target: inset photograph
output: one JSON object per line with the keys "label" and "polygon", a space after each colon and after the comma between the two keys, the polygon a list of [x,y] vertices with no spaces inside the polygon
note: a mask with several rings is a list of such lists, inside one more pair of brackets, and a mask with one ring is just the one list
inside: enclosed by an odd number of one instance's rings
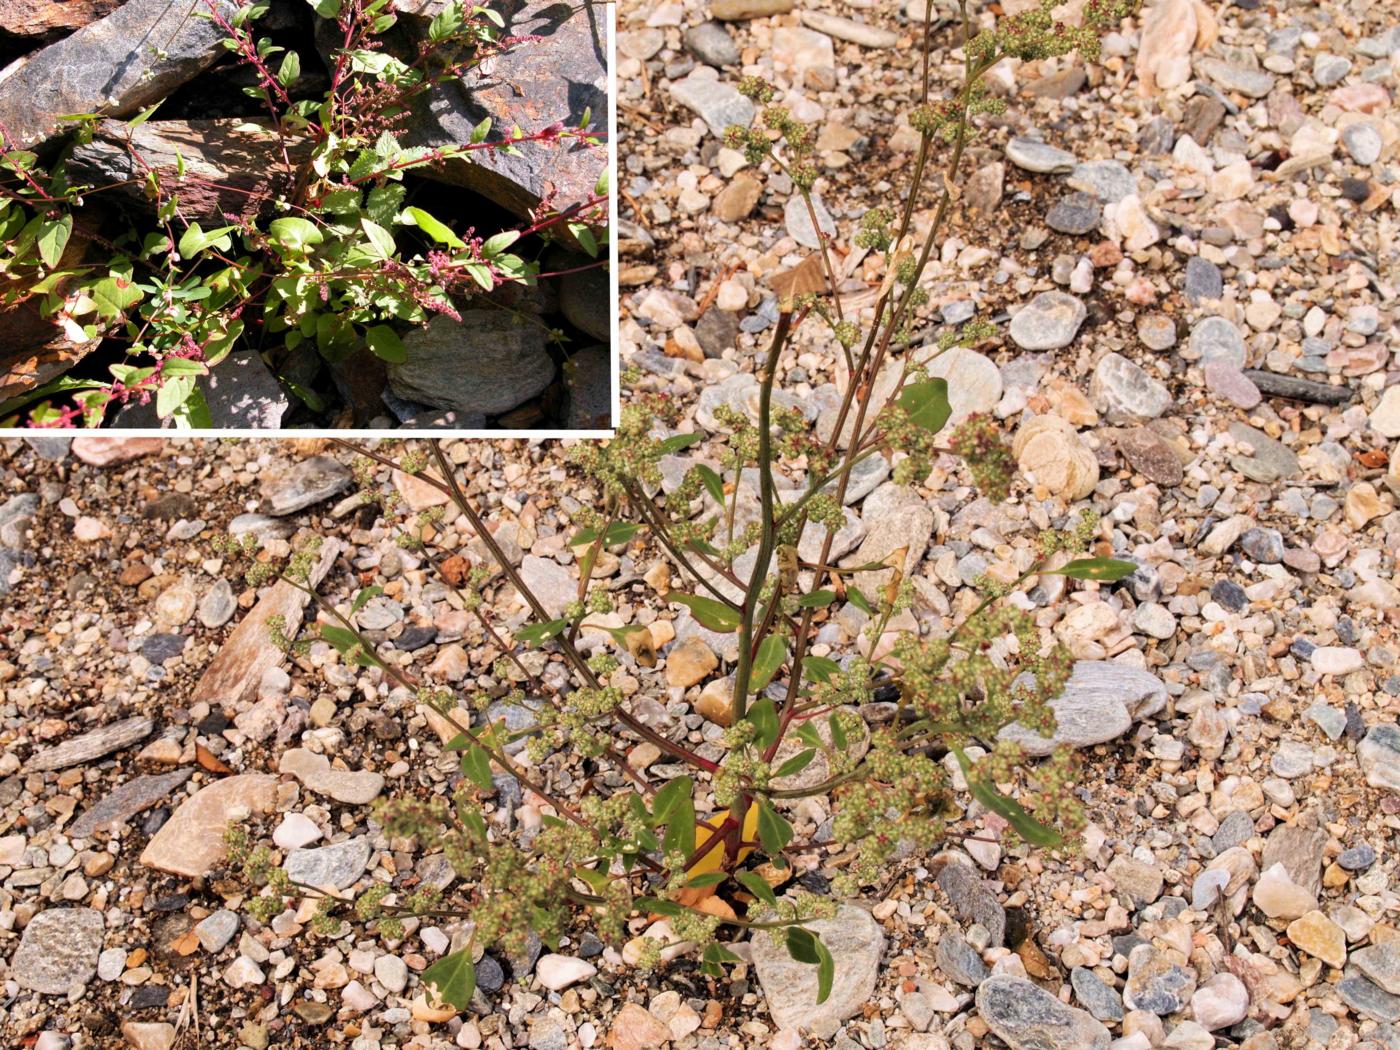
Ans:
{"label": "inset photograph", "polygon": [[611,12],[605,4],[511,0],[481,8],[455,0],[131,0],[17,0],[0,11],[0,428],[174,428],[197,431],[363,430],[586,431],[611,427],[616,399],[611,330],[608,60]]}

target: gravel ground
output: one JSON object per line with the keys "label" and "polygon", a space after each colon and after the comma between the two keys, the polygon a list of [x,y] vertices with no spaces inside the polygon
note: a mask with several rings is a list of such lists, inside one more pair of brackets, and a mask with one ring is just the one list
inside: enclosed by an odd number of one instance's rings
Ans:
{"label": "gravel ground", "polygon": [[[346,669],[324,644],[289,663],[269,655],[256,622],[272,611],[302,615],[290,595],[233,584],[210,539],[227,529],[259,531],[275,548],[301,529],[324,537],[323,594],[342,606],[367,582],[386,587],[359,621],[407,669],[501,695],[490,645],[423,557],[401,550],[393,527],[351,493],[343,455],[316,442],[4,443],[0,532],[0,958],[7,960],[0,1024],[17,1046],[651,1047],[1033,1048],[1400,1047],[1400,955],[1394,849],[1400,793],[1394,438],[1400,437],[1400,394],[1395,394],[1395,86],[1400,36],[1385,5],[1281,9],[1242,5],[1214,13],[1170,4],[1144,49],[1137,22],[1107,41],[1101,67],[1008,69],[996,80],[1013,105],[980,139],[949,244],[930,271],[929,335],[978,313],[1006,333],[947,368],[955,407],[993,411],[1016,438],[1021,474],[1008,505],[987,505],[950,461],[907,489],[878,461],[862,475],[836,555],[860,565],[908,543],[917,601],[904,626],[937,633],[970,607],[973,579],[1019,567],[1038,531],[1088,506],[1103,514],[1103,546],[1143,567],[1119,586],[1038,584],[1027,594],[1041,622],[1080,662],[1060,707],[1060,735],[1087,758],[1080,794],[1090,820],[1080,851],[1054,857],[1004,843],[999,818],[969,804],[945,853],[909,856],[842,912],[837,1003],[815,1009],[799,972],[757,944],[722,981],[703,977],[685,954],[657,973],[629,967],[627,945],[600,945],[580,929],[553,952],[480,961],[481,998],[460,1016],[430,1007],[416,975],[464,935],[460,923],[412,924],[399,942],[348,928],[337,938],[310,933],[307,907],[260,925],[237,911],[245,889],[220,860],[223,820],[235,814],[290,867],[348,891],[380,880],[402,889],[445,876],[441,861],[386,837],[370,816],[373,797],[447,792],[457,773],[438,726],[376,674]],[[682,428],[714,433],[720,404],[749,409],[755,355],[774,314],[764,275],[799,261],[809,238],[780,175],[745,169],[704,122],[743,68],[770,76],[823,137],[821,194],[853,302],[880,282],[877,265],[849,247],[856,220],[907,168],[914,40],[906,13],[850,5],[854,25],[770,0],[717,0],[620,10],[625,357],[692,410]],[[718,748],[703,690],[732,666],[724,642],[658,601],[670,567],[637,543],[603,560],[621,621],[648,627],[664,659],[652,670],[625,659],[620,680],[636,712],[671,737]],[[468,442],[446,449],[546,602],[570,597],[576,566],[566,542],[573,511],[593,498],[554,443]],[[843,381],[831,345],[812,327],[784,364],[783,386],[821,427]],[[539,801],[504,777],[492,819],[523,834],[540,820]],[[847,607],[821,625],[823,652],[851,653],[862,617]],[[844,856],[822,845],[798,862],[801,884],[820,893]],[[539,765],[554,790],[576,791],[590,771],[559,753]],[[814,799],[791,814],[800,839],[819,834],[830,807]],[[469,539],[458,521],[443,522],[427,549],[439,561]],[[421,506],[430,494],[382,470],[374,482]],[[505,586],[489,595],[506,628],[524,612]],[[702,443],[665,464],[668,485],[708,451]],[[932,60],[943,85],[956,65],[946,31]],[[635,767],[658,757],[623,737]],[[1174,57],[1162,40],[1201,45]]]}

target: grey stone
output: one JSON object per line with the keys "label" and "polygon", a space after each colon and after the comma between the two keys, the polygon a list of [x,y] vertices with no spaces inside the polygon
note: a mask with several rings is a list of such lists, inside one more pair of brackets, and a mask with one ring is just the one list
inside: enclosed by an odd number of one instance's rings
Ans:
{"label": "grey stone", "polygon": [[1017,312],[1009,327],[1009,335],[1020,348],[1028,350],[1051,350],[1065,347],[1071,343],[1087,316],[1087,309],[1079,299],[1067,293],[1055,291],[1041,293]]}
{"label": "grey stone", "polygon": [[1015,164],[1025,170],[1040,173],[1071,173],[1077,162],[1073,154],[1049,145],[1041,141],[1023,136],[1011,138],[1006,147],[1006,156]]}
{"label": "grey stone", "polygon": [[1260,564],[1277,564],[1282,561],[1284,550],[1282,535],[1277,529],[1254,527],[1246,530],[1239,539],[1240,546],[1249,557]]}
{"label": "grey stone", "polygon": [[1246,457],[1232,457],[1232,463],[1240,470],[1251,464],[1254,468],[1250,475],[1254,480],[1265,482],[1296,476],[1302,470],[1297,455],[1289,447],[1247,424],[1238,421],[1230,424],[1228,431],[1234,440],[1248,447],[1253,454],[1252,461],[1246,461]]}
{"label": "grey stone", "polygon": [[[504,720],[507,731],[516,732],[530,728],[537,722],[537,715],[531,706],[502,701],[497,701],[489,704],[484,713],[484,724],[491,724]],[[523,737],[505,744],[503,751],[508,755],[516,755],[529,744],[528,739]]]}
{"label": "grey stone", "polygon": [[154,728],[154,722],[147,716],[138,716],[107,724],[33,755],[26,767],[29,771],[54,771],[89,762],[132,745],[148,736]]}
{"label": "grey stone", "polygon": [[61,462],[68,457],[72,438],[65,436],[41,435],[26,435],[24,440],[34,451],[39,458],[49,462]]}
{"label": "grey stone", "polygon": [[1357,760],[1368,783],[1374,787],[1400,791],[1400,727],[1392,723],[1383,723],[1372,726],[1357,747]]}
{"label": "grey stone", "polygon": [[719,68],[739,65],[741,60],[739,49],[727,30],[717,22],[706,22],[686,30],[684,37],[684,43],[687,49],[699,59],[709,65]]}
{"label": "grey stone", "polygon": [[139,776],[102,795],[69,829],[69,835],[74,838],[88,838],[100,830],[112,830],[148,807],[166,798],[193,775],[193,767],[186,767],[166,774]]}
{"label": "grey stone", "polygon": [[364,872],[370,856],[371,848],[367,837],[361,836],[340,843],[313,849],[295,849],[289,852],[283,866],[289,878],[296,883],[317,888],[328,887],[338,890],[344,889],[354,884]]}
{"label": "grey stone", "polygon": [[[221,44],[226,34],[214,21],[198,14],[207,11],[203,0],[129,0],[113,12],[25,59],[0,84],[0,122],[6,127],[9,148],[35,146],[63,129],[59,118],[69,114],[92,113],[116,117],[129,116],[165,97],[226,53]],[[217,12],[227,20],[238,6],[230,0],[214,0]]]}
{"label": "grey stone", "polygon": [[1245,373],[1233,365],[1220,361],[1210,361],[1202,369],[1206,387],[1212,394],[1224,399],[1238,407],[1247,410],[1256,407],[1262,400],[1262,395],[1259,389]]}
{"label": "grey stone", "polygon": [[1194,970],[1176,962],[1168,952],[1147,944],[1134,948],[1129,958],[1129,973],[1125,985],[1123,999],[1129,1009],[1146,1011],[1165,1016],[1184,1009],[1196,987],[1196,974]]}
{"label": "grey stone", "polygon": [[[834,220],[816,192],[811,195],[811,209],[809,210],[807,202],[800,194],[794,193],[786,203],[784,211],[786,231],[801,245],[814,250],[821,247],[822,241],[818,235],[817,230],[829,238],[835,235],[836,229]],[[814,212],[818,223],[813,225],[812,216]]]}
{"label": "grey stone", "polygon": [[1223,293],[1223,276],[1218,266],[1199,255],[1188,257],[1185,273],[1184,293],[1189,302],[1194,304],[1207,299],[1219,299]]}
{"label": "grey stone", "polygon": [[284,472],[266,477],[261,486],[262,505],[261,509],[264,513],[279,517],[290,515],[328,499],[348,488],[353,480],[350,470],[331,456],[314,456],[297,462]]}
{"label": "grey stone", "polygon": [[564,367],[565,383],[567,392],[564,413],[564,426],[569,429],[604,429],[611,426],[613,408],[612,355],[606,346],[588,347],[571,357]]}
{"label": "grey stone", "polygon": [[429,325],[405,335],[406,361],[388,365],[389,385],[398,396],[438,408],[495,415],[503,413],[542,393],[554,378],[554,364],[546,350],[545,333],[535,325],[521,324],[503,310],[462,310],[460,324],[445,315],[436,316]]}
{"label": "grey stone", "polygon": [[1334,986],[1339,998],[1350,1007],[1363,1016],[1387,1024],[1400,1023],[1400,995],[1391,994],[1350,968],[1346,976]]}
{"label": "grey stone", "polygon": [[1337,862],[1343,869],[1350,871],[1364,871],[1368,869],[1375,863],[1377,856],[1376,850],[1367,842],[1360,845],[1348,848],[1338,855]]}
{"label": "grey stone", "polygon": [[1217,855],[1237,846],[1241,846],[1255,833],[1254,819],[1245,810],[1233,810],[1221,821],[1218,829],[1211,841],[1213,849]]}
{"label": "grey stone", "polygon": [[1126,197],[1137,192],[1137,179],[1128,168],[1118,161],[1108,160],[1099,160],[1076,164],[1066,181],[1071,188],[1091,194],[1104,203],[1116,203]]}
{"label": "grey stone", "polygon": [[611,338],[611,296],[609,272],[603,265],[591,265],[591,260],[584,256],[561,253],[561,257],[551,258],[551,269],[555,271],[568,271],[559,280],[559,309],[569,322],[593,339],[608,343]]}
{"label": "grey stone", "polygon": [[1163,351],[1172,347],[1176,342],[1176,326],[1170,317],[1160,313],[1149,313],[1141,316],[1137,323],[1137,333],[1141,341],[1150,349],[1157,351]]}
{"label": "grey stone", "polygon": [[28,545],[28,531],[41,506],[40,496],[33,493],[20,493],[7,500],[0,508],[0,545],[14,549],[25,549]]}
{"label": "grey stone", "polygon": [[1052,230],[1071,235],[1085,235],[1097,228],[1102,218],[1102,207],[1096,198],[1088,193],[1074,192],[1062,198],[1046,212],[1046,222]]}
{"label": "grey stone", "polygon": [[1149,427],[1136,427],[1120,431],[1115,437],[1116,444],[1132,468],[1156,484],[1170,486],[1180,485],[1184,478],[1184,468],[1180,458],[1168,442]]}
{"label": "grey stone", "polygon": [[1195,357],[1204,363],[1220,361],[1241,369],[1245,366],[1247,359],[1246,347],[1239,331],[1234,325],[1223,317],[1213,316],[1202,320],[1192,330],[1189,341],[1189,347]]}
{"label": "grey stone", "polygon": [[1006,920],[1005,909],[971,864],[953,859],[946,859],[936,877],[936,882],[949,899],[953,915],[965,924],[977,923],[987,930],[990,936],[989,943],[993,946],[1001,946],[1005,938]]}
{"label": "grey stone", "polygon": [[200,601],[197,612],[200,622],[207,628],[213,629],[222,626],[230,620],[237,608],[236,599],[231,584],[226,578],[220,577]]}
{"label": "grey stone", "polygon": [[1172,404],[1172,395],[1165,385],[1150,375],[1140,366],[1117,353],[1109,353],[1101,359],[1095,368],[1090,385],[1090,393],[1096,405],[1111,423],[1129,425],[1146,423],[1162,415]]}
{"label": "grey stone", "polygon": [[[459,80],[439,85],[419,98],[402,139],[405,145],[439,147],[470,143],[473,129],[484,119],[492,120],[487,142],[499,142],[517,126],[528,134],[558,123],[570,128],[580,127],[588,110],[593,128],[607,127],[607,23],[593,8],[562,5],[550,0],[527,0],[498,8],[507,21],[501,35],[527,38],[486,61],[471,65]],[[511,150],[476,150],[423,170],[427,175],[476,191],[524,218],[548,196],[554,209],[562,211],[591,199],[597,180],[607,166],[607,149],[569,142],[521,143]],[[402,25],[420,40],[426,35],[430,18],[443,7],[442,0],[411,0],[398,6]]]}
{"label": "grey stone", "polygon": [[240,920],[237,913],[226,909],[220,909],[205,918],[195,925],[194,931],[204,951],[213,954],[219,952],[232,938],[239,928]]}
{"label": "grey stone", "polygon": [[1390,940],[1356,950],[1351,953],[1350,960],[1368,979],[1388,993],[1400,996],[1400,943]]}
{"label": "grey stone", "polygon": [[1060,744],[1081,748],[1115,739],[1128,731],[1134,721],[1151,717],[1166,707],[1167,691],[1161,680],[1149,672],[1110,661],[1077,661],[1061,695],[1049,703],[1056,715],[1056,731],[1052,738],[1041,737],[1017,723],[1004,727],[997,738],[1013,740],[1032,756],[1048,755]]}
{"label": "grey stone", "polygon": [[1122,1020],[1125,1013],[1121,997],[1117,990],[1107,984],[1091,970],[1083,966],[1073,968],[1070,975],[1073,988],[1079,1001],[1099,1021],[1113,1022]]}
{"label": "grey stone", "polygon": [[1233,65],[1221,59],[1210,57],[1196,59],[1196,67],[1214,82],[1226,90],[1237,92],[1250,98],[1264,98],[1272,91],[1276,77],[1259,69]]}
{"label": "grey stone", "polygon": [[42,994],[63,995],[75,987],[86,985],[95,974],[105,932],[104,920],[100,911],[88,908],[51,908],[33,917],[25,928],[19,946],[10,963],[10,976],[23,987]]}
{"label": "grey stone", "polygon": [[1314,81],[1320,86],[1332,86],[1340,82],[1352,68],[1352,62],[1345,57],[1322,52],[1314,54],[1312,73]]}
{"label": "grey stone", "polygon": [[1354,123],[1344,129],[1341,136],[1342,143],[1355,163],[1365,166],[1370,166],[1378,160],[1383,146],[1383,140],[1380,134],[1371,123]]}
{"label": "grey stone", "polygon": [[1118,889],[1129,897],[1135,908],[1140,909],[1156,901],[1161,895],[1164,885],[1164,874],[1156,865],[1145,863],[1125,854],[1114,857],[1106,870]]}
{"label": "grey stone", "polygon": [[781,1028],[809,1030],[835,1029],[840,1022],[857,1013],[873,995],[885,942],[883,932],[869,912],[847,903],[831,918],[805,923],[806,927],[821,938],[835,960],[835,974],[831,994],[824,1003],[817,1004],[817,967],[791,959],[786,947],[766,936],[751,940],[754,966],[772,1017]]}
{"label": "grey stone", "polygon": [[555,561],[528,554],[523,560],[520,567],[520,576],[525,585],[535,596],[550,616],[555,617],[562,615],[565,607],[577,598],[577,581],[569,570]]}
{"label": "grey stone", "polygon": [[966,987],[975,988],[989,976],[989,970],[978,953],[957,930],[946,930],[938,942],[936,953],[937,964],[944,974],[955,982]]}
{"label": "grey stone", "polygon": [[739,93],[734,86],[709,77],[694,75],[670,84],[670,91],[676,101],[692,110],[704,120],[714,135],[721,138],[730,124],[748,128],[757,114],[753,102]]}
{"label": "grey stone", "polygon": [[976,1003],[978,1013],[994,1034],[1014,1050],[1106,1050],[1111,1039],[1107,1028],[1085,1011],[1069,1006],[1025,978],[997,974],[983,982],[977,990]]}

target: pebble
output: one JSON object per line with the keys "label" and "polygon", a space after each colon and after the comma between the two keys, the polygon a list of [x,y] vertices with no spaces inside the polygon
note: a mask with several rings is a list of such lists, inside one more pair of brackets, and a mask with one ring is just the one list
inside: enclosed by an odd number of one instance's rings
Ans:
{"label": "pebble", "polygon": [[1172,403],[1171,393],[1164,384],[1150,375],[1139,365],[1116,353],[1109,353],[1103,357],[1095,368],[1090,385],[1090,393],[1097,407],[1111,423],[1131,425],[1145,423],[1163,414]]}
{"label": "pebble", "polygon": [[1345,935],[1342,930],[1319,910],[1313,909],[1288,924],[1287,931],[1288,937],[1296,947],[1336,968],[1340,968],[1345,964],[1347,956]]}
{"label": "pebble", "polygon": [[228,944],[239,929],[240,921],[237,913],[222,908],[208,916],[195,925],[194,930],[202,948],[208,953],[215,954]]}
{"label": "pebble", "polygon": [[1069,1006],[1024,978],[1008,975],[993,975],[977,988],[976,1003],[978,1014],[994,1034],[1014,1050],[1107,1050],[1111,1038],[1107,1028],[1087,1012]]}
{"label": "pebble", "polygon": [[670,90],[676,101],[690,109],[702,118],[715,136],[722,137],[727,127],[734,125],[748,128],[757,113],[753,102],[741,95],[732,85],[693,72],[688,78],[671,83]]}
{"label": "pebble", "polygon": [[1374,787],[1400,791],[1400,727],[1392,723],[1380,723],[1371,727],[1357,747],[1357,760],[1368,784]]}
{"label": "pebble", "polygon": [[1247,359],[1246,350],[1243,339],[1238,329],[1226,319],[1217,316],[1206,318],[1196,324],[1190,333],[1189,348],[1193,356],[1203,363],[1218,362],[1232,366],[1237,369],[1243,369]]}
{"label": "pebble", "polygon": [[704,22],[687,30],[684,35],[684,43],[688,50],[703,62],[718,68],[737,66],[740,62],[740,53],[733,39],[725,28],[716,22]]}
{"label": "pebble", "polygon": [[597,967],[582,959],[556,954],[546,954],[541,957],[536,966],[535,975],[546,989],[557,992],[590,978],[597,973]]}
{"label": "pebble", "polygon": [[1075,994],[1081,1004],[1098,1020],[1104,1022],[1117,1022],[1123,1019],[1125,1013],[1122,1000],[1117,990],[1107,984],[1090,969],[1080,966],[1072,969],[1070,975]]}
{"label": "pebble", "polygon": [[350,471],[336,459],[328,456],[313,456],[295,462],[280,473],[271,475],[264,480],[261,487],[263,502],[262,513],[278,517],[284,517],[322,502],[346,490],[353,483]]}
{"label": "pebble", "polygon": [[1379,159],[1383,145],[1382,137],[1373,125],[1366,123],[1355,123],[1347,126],[1342,132],[1341,141],[1354,162],[1363,166],[1371,166]]}
{"label": "pebble", "polygon": [[96,973],[105,933],[105,925],[101,911],[90,908],[49,908],[34,916],[24,928],[19,944],[10,963],[9,974],[21,987],[47,995],[64,995],[87,984]]}
{"label": "pebble", "polygon": [[1087,309],[1079,299],[1063,292],[1049,291],[1040,294],[1015,314],[1008,331],[1016,345],[1025,350],[1053,350],[1068,346],[1073,340],[1087,316]]}
{"label": "pebble", "polygon": [[370,858],[371,848],[367,838],[360,836],[336,844],[314,849],[294,849],[289,852],[283,865],[288,877],[296,883],[312,887],[342,890],[354,884],[364,872]]}
{"label": "pebble", "polygon": [[1073,154],[1049,145],[1039,140],[1020,136],[1011,138],[1005,149],[1007,158],[1019,167],[1032,172],[1052,174],[1067,174],[1073,171],[1076,161]]}
{"label": "pebble", "polygon": [[1194,1020],[1208,1031],[1214,1031],[1235,1025],[1247,1016],[1250,1004],[1250,995],[1244,983],[1232,973],[1222,972],[1215,975],[1203,983],[1191,997],[1191,1009]]}
{"label": "pebble", "polygon": [[1345,675],[1362,669],[1366,665],[1362,654],[1354,648],[1339,646],[1319,646],[1312,651],[1310,658],[1311,665],[1318,673],[1328,675]]}
{"label": "pebble", "polygon": [[1167,1016],[1183,1009],[1190,1000],[1196,989],[1196,974],[1173,949],[1160,949],[1148,943],[1132,949],[1129,959],[1129,969],[1123,995],[1125,1005],[1131,1010],[1141,1010],[1161,1016]]}

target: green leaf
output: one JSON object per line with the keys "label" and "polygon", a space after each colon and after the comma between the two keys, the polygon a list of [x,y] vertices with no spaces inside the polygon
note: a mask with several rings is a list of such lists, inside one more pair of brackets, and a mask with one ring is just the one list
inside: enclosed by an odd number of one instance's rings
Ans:
{"label": "green leaf", "polygon": [[[609,547],[630,541],[642,527],[638,524],[623,522],[612,522],[604,535],[604,546]],[[578,546],[592,543],[598,539],[598,530],[594,528],[586,528],[578,531],[569,542],[571,546]]]}
{"label": "green leaf", "polygon": [[840,665],[835,661],[827,657],[808,655],[803,658],[803,667],[805,676],[818,683],[824,683],[841,670]]}
{"label": "green leaf", "polygon": [[481,251],[482,257],[488,260],[494,259],[519,239],[520,235],[519,231],[509,230],[497,234],[489,238],[482,244]]}
{"label": "green leaf", "polygon": [[783,637],[771,634],[762,639],[753,663],[750,689],[753,693],[761,692],[771,681],[787,657],[787,641]]}
{"label": "green leaf", "polygon": [[472,781],[477,787],[486,792],[494,791],[494,784],[490,767],[490,758],[486,751],[479,746],[472,745],[463,752],[460,764],[463,775]]}
{"label": "green leaf", "polygon": [[637,898],[637,905],[640,910],[660,915],[666,917],[673,917],[685,914],[687,909],[673,901],[652,897]]}
{"label": "green leaf", "polygon": [[776,740],[779,730],[779,722],[774,701],[768,697],[763,697],[750,706],[745,715],[745,720],[755,727],[755,743],[761,749],[765,749]]}
{"label": "green leaf", "polygon": [[803,595],[798,602],[798,608],[817,608],[824,607],[832,603],[836,598],[835,592],[828,590],[818,590]]}
{"label": "green leaf", "polygon": [[896,403],[906,414],[911,423],[933,433],[939,432],[946,424],[951,415],[947,381],[940,378],[933,378],[906,385]]}
{"label": "green leaf", "polygon": [[825,1002],[831,993],[834,980],[834,958],[819,936],[813,934],[814,940],[818,955],[818,993],[817,1000],[818,1004]]}
{"label": "green leaf", "polygon": [[295,251],[304,252],[307,248],[323,242],[324,236],[320,229],[309,220],[298,217],[284,217],[272,221],[269,225],[268,232],[273,241],[280,246]]}
{"label": "green leaf", "polygon": [[491,118],[487,117],[482,120],[474,127],[470,136],[470,144],[478,144],[485,141],[491,130]]}
{"label": "green leaf", "polygon": [[360,589],[353,602],[350,613],[352,617],[362,609],[369,601],[383,593],[383,587],[376,585]]}
{"label": "green leaf", "polygon": [[401,339],[393,329],[385,325],[378,325],[366,330],[365,335],[366,344],[377,357],[389,363],[403,363],[406,359],[406,349]]}
{"label": "green leaf", "polygon": [[663,850],[667,853],[680,853],[688,858],[696,850],[696,816],[692,799],[688,793],[683,797],[670,803],[663,843]]}
{"label": "green leaf", "polygon": [[851,586],[847,588],[847,597],[850,603],[867,615],[873,615],[873,609],[868,600],[858,588]]}
{"label": "green leaf", "polygon": [[472,960],[472,948],[468,946],[441,959],[422,972],[422,980],[433,989],[434,994],[441,1002],[459,1010],[467,1009],[473,996],[476,985],[475,967]]}
{"label": "green leaf", "polygon": [[59,218],[45,221],[40,229],[37,240],[37,247],[41,258],[48,267],[52,268],[58,265],[73,228],[73,218],[71,213],[66,213]]}
{"label": "green leaf", "polygon": [[301,72],[300,59],[298,54],[294,51],[288,51],[284,56],[277,74],[277,81],[284,88],[288,87],[296,81]]}
{"label": "green leaf", "polygon": [[835,750],[843,753],[848,747],[848,739],[836,712],[832,712],[828,719],[828,728],[832,745]]}
{"label": "green leaf", "polygon": [[591,257],[597,257],[599,249],[596,238],[590,226],[581,222],[571,222],[567,224],[570,232],[575,238],[583,250]]}
{"label": "green leaf", "polygon": [[758,825],[759,839],[770,859],[777,861],[783,849],[792,840],[794,832],[791,826],[784,817],[778,814],[767,799],[760,799],[755,803],[759,806]]}
{"label": "green leaf", "polygon": [[716,941],[706,947],[702,956],[701,971],[710,976],[722,976],[722,964],[741,962],[741,958]]}
{"label": "green leaf", "polygon": [[689,776],[681,776],[670,781],[656,792],[652,800],[652,826],[659,826],[672,819],[672,810],[684,800],[691,800],[695,784]]}
{"label": "green leaf", "polygon": [[710,496],[718,503],[724,505],[725,497],[722,480],[716,471],[704,464],[699,464],[694,468]]}
{"label": "green leaf", "polygon": [[817,754],[814,748],[808,748],[791,757],[776,770],[773,775],[779,778],[795,775],[807,767]]}
{"label": "green leaf", "polygon": [[127,122],[127,126],[133,130],[137,129],[147,121],[159,108],[165,102],[163,100],[142,111],[136,116]]}
{"label": "green leaf", "polygon": [[342,0],[308,0],[309,4],[315,13],[324,19],[335,19],[339,16],[342,5]]}
{"label": "green leaf", "polygon": [[1097,581],[1115,581],[1123,579],[1137,571],[1138,567],[1135,563],[1126,561],[1100,557],[1075,560],[1057,569],[1041,570],[1048,575],[1062,575],[1073,579]]}
{"label": "green leaf", "polygon": [[371,254],[383,261],[392,258],[396,250],[395,242],[391,233],[382,226],[367,218],[360,218],[361,225],[374,249]]}
{"label": "green leaf", "polygon": [[819,964],[820,956],[816,946],[816,936],[810,931],[803,927],[794,925],[787,928],[785,932],[785,942],[790,956],[796,961],[811,965]]}
{"label": "green leaf", "polygon": [[772,908],[776,908],[778,903],[776,895],[773,889],[761,876],[754,872],[745,871],[736,873],[735,877],[756,899]]}
{"label": "green leaf", "polygon": [[197,223],[191,223],[182,234],[177,246],[178,252],[182,259],[191,260],[202,251],[211,246],[216,246],[225,251],[232,246],[232,241],[227,235],[237,227],[229,225],[205,232]]}
{"label": "green leaf", "polygon": [[978,802],[1007,820],[1022,839],[1031,844],[1046,847],[1055,847],[1061,845],[1063,840],[1059,832],[1036,821],[1026,809],[1014,800],[1003,795],[990,783],[975,780],[971,777],[972,765],[965,752],[957,748],[954,753],[969,785],[969,791]]}
{"label": "green leaf", "polygon": [[446,244],[455,249],[463,249],[467,246],[449,227],[421,208],[410,206],[404,210],[404,216],[411,224],[416,226],[437,243]]}
{"label": "green leaf", "polygon": [[686,886],[692,888],[706,888],[717,885],[725,881],[728,876],[725,872],[715,871],[694,876],[687,880]]}
{"label": "green leaf", "polygon": [[658,442],[658,452],[661,456],[680,451],[703,440],[705,435],[699,433],[685,433],[673,435]]}
{"label": "green leaf", "polygon": [[321,625],[321,637],[343,656],[347,656],[352,650],[357,652],[354,661],[357,666],[367,667],[376,665],[376,661],[369,653],[356,632],[345,628],[332,625]]}
{"label": "green leaf", "polygon": [[195,389],[195,377],[191,375],[175,376],[163,380],[156,397],[156,411],[159,418],[168,419],[185,401]]}
{"label": "green leaf", "polygon": [[568,621],[564,619],[556,619],[543,623],[529,625],[514,632],[516,641],[525,645],[536,645],[561,633],[568,625]]}
{"label": "green leaf", "polygon": [[671,592],[665,596],[665,601],[684,605],[689,609],[694,619],[705,628],[720,633],[729,633],[737,630],[740,620],[739,612],[717,601],[700,596]]}

